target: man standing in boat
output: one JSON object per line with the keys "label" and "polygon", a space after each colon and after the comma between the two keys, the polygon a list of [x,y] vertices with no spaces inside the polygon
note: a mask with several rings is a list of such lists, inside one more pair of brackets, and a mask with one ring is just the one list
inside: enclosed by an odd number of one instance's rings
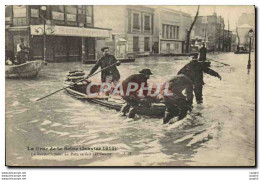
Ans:
{"label": "man standing in boat", "polygon": [[193,88],[195,95],[197,104],[199,104],[203,103],[203,99],[202,95],[203,85],[205,84],[203,80],[203,72],[208,74],[212,76],[218,77],[221,81],[221,76],[216,72],[214,70],[210,69],[208,64],[205,62],[198,62],[197,58],[198,56],[198,54],[194,54],[192,58],[192,61],[183,67],[178,73],[179,76],[179,74],[183,74],[185,75],[191,79],[193,84]]}
{"label": "man standing in boat", "polygon": [[[109,54],[109,48],[107,47],[103,47],[102,49],[101,47],[102,54],[103,56],[99,59],[95,65],[91,70],[88,76],[88,77],[94,73],[100,67],[105,70],[102,71],[101,74],[101,82],[104,83],[114,83],[115,86],[118,82],[120,78],[120,75],[118,70],[116,66],[119,66],[120,64],[120,63],[113,55]],[[104,68],[108,68],[106,70]],[[112,64],[113,66],[111,66]],[[110,66],[112,67],[108,67]]]}
{"label": "man standing in boat", "polygon": [[[139,96],[139,90],[142,89],[143,91],[143,96],[147,98],[146,99],[147,101],[148,86],[147,81],[152,73],[150,69],[144,69],[140,71],[139,74],[134,74],[128,77],[122,82],[123,92],[124,95],[122,97],[126,102],[126,104],[122,107],[120,113],[124,116],[129,112],[128,118],[134,118],[136,113],[136,107],[140,104],[144,104],[145,99],[141,99]],[[130,86],[134,85],[135,87],[133,88]]]}

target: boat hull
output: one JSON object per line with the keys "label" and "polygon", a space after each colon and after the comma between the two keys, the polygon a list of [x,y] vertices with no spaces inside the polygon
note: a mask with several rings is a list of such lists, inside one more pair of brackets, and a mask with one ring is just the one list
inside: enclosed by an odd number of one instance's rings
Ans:
{"label": "boat hull", "polygon": [[[70,88],[65,88],[66,92],[75,98],[85,101],[89,102],[87,103],[92,103],[97,104],[101,106],[116,110],[116,111],[120,111],[120,110],[124,104],[124,101],[113,101],[108,99],[110,98],[89,98],[86,94],[79,92],[74,89]],[[160,103],[154,103],[150,106],[140,106],[136,108],[137,112],[137,114],[152,117],[163,117],[166,109],[165,105]]]}
{"label": "boat hull", "polygon": [[43,66],[44,65],[44,61],[40,60],[36,60],[38,61],[30,61],[23,64],[18,65],[6,66],[5,67],[5,76],[8,78],[32,78],[36,77]]}

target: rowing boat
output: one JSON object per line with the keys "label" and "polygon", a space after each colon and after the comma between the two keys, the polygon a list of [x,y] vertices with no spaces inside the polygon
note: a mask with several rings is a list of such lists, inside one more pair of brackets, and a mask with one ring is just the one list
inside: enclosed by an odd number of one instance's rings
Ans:
{"label": "rowing boat", "polygon": [[8,78],[32,78],[36,77],[43,66],[44,65],[44,61],[40,60],[35,60],[37,61],[29,61],[25,63],[18,65],[6,65],[5,68],[5,76]]}
{"label": "rowing boat", "polygon": [[[120,110],[125,103],[125,101],[119,95],[111,96],[91,96],[86,93],[87,86],[89,85],[90,81],[86,80],[83,81],[79,83],[72,85],[70,85],[74,83],[70,81],[71,79],[70,77],[76,77],[72,75],[71,74],[68,78],[68,75],[67,78],[64,84],[64,86],[69,88],[65,88],[65,91],[70,95],[75,98],[87,102],[85,103],[90,103],[95,104],[111,109],[118,111],[120,111]],[[161,103],[151,103],[148,105],[140,105],[136,108],[137,112],[137,114],[152,117],[162,117],[164,116],[165,108],[166,110],[165,104]],[[99,87],[97,86],[93,86],[89,89],[91,93],[99,92]],[[74,78],[73,80],[79,80]]]}

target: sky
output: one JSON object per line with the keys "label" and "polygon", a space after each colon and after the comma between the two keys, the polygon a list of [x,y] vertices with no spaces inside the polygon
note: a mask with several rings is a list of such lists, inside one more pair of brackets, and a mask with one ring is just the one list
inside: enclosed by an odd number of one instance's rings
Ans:
{"label": "sky", "polygon": [[[228,21],[229,19],[230,29],[230,30],[234,30],[236,28],[236,24],[238,20],[239,17],[244,13],[254,13],[254,6],[211,6],[207,6],[203,5],[205,6],[200,6],[199,15],[200,16],[212,15],[215,9],[216,12],[219,17],[220,14],[223,18],[224,16],[225,25],[225,29],[229,28],[228,27]],[[180,10],[184,12],[188,13],[192,16],[195,16],[197,9],[198,6],[166,6],[167,8],[171,8],[176,10]]]}

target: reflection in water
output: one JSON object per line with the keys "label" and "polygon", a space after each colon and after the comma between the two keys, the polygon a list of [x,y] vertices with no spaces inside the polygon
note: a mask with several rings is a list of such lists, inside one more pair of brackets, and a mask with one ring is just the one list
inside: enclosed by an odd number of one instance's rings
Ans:
{"label": "reflection in water", "polygon": [[[74,99],[65,93],[61,92],[36,103],[35,100],[62,87],[65,76],[68,71],[78,69],[90,70],[93,65],[84,65],[80,63],[51,63],[42,71],[37,79],[31,80],[6,80],[6,116],[7,164],[14,165],[80,166],[89,165],[135,165],[139,166],[152,165],[171,165],[175,166],[198,165],[250,165],[254,163],[254,141],[255,85],[254,66],[250,75],[246,75],[245,69],[246,63],[244,55],[220,54],[211,57],[232,65],[231,67],[223,66],[212,61],[212,68],[220,73],[223,79],[222,81],[210,76],[205,75],[204,97],[205,101],[203,106],[194,105],[193,112],[180,122],[170,125],[162,125],[162,119],[139,117],[135,120],[120,117],[115,111]],[[150,57],[138,59],[133,63],[119,65],[122,80],[131,74],[136,73],[143,68],[150,68],[154,75],[149,82],[164,82],[177,73],[180,68],[190,61],[186,59],[176,60],[171,57]],[[47,153],[50,151],[40,150],[31,151],[27,148],[36,148],[53,147],[52,155]],[[90,150],[86,148],[116,148],[116,150]],[[100,82],[100,76],[97,75],[90,80]],[[59,150],[64,147],[68,149]]]}

